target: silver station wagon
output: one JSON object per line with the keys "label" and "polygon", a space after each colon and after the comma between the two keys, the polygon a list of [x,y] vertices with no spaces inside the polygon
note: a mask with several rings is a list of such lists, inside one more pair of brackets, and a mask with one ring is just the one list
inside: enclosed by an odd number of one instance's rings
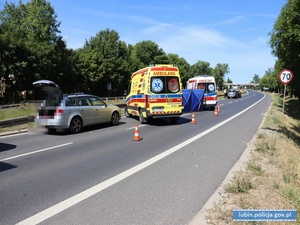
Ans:
{"label": "silver station wagon", "polygon": [[48,132],[53,132],[59,130],[64,130],[68,129],[70,133],[79,133],[83,127],[98,124],[105,123],[109,123],[112,125],[118,125],[121,117],[120,108],[115,105],[109,105],[104,102],[101,98],[93,95],[80,93],[75,93],[63,97],[58,104],[49,104],[49,101],[43,101],[36,115],[35,119],[36,125],[41,126],[45,126],[48,130]]}

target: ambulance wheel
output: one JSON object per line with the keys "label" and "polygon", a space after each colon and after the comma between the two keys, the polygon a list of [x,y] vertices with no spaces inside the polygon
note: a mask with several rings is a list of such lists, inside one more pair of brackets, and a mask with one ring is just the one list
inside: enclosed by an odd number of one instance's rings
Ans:
{"label": "ambulance wheel", "polygon": [[141,109],[139,112],[139,120],[141,124],[143,124],[147,123],[147,121],[143,116]]}
{"label": "ambulance wheel", "polygon": [[125,116],[128,118],[132,117],[132,114],[129,113],[127,108],[125,108]]}

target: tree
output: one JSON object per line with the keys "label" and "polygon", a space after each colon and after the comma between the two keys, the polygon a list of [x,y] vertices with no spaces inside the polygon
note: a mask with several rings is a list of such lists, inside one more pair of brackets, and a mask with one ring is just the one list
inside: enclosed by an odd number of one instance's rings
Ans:
{"label": "tree", "polygon": [[187,86],[185,85],[187,81],[190,77],[190,71],[191,69],[189,64],[184,58],[180,58],[177,54],[169,54],[167,55],[169,64],[172,64],[178,67],[180,74],[183,87]]}
{"label": "tree", "polygon": [[299,15],[300,7],[300,0],[288,0],[286,4],[283,7],[280,14],[277,19],[274,25],[273,29],[271,33],[270,45],[272,49],[272,54],[278,58],[278,64],[276,61],[275,71],[277,75],[283,69],[288,69],[292,70],[295,77],[294,78],[291,86],[296,96],[300,97],[300,70],[299,66],[300,56],[300,13]]}
{"label": "tree", "polygon": [[149,40],[147,41],[143,41],[136,44],[134,46],[131,53],[131,62],[133,63],[131,67],[132,72],[142,68],[145,67],[149,66],[151,64],[168,64],[168,59],[166,53],[155,43]]}
{"label": "tree", "polygon": [[226,82],[229,83],[233,83],[233,81],[228,77]]}
{"label": "tree", "polygon": [[265,87],[269,88],[269,91],[281,92],[280,91],[282,85],[279,80],[278,77],[278,76],[275,71],[274,68],[269,68],[265,73],[263,77],[259,79],[259,84],[261,88]]}
{"label": "tree", "polygon": [[12,44],[4,37],[0,35],[0,70],[1,94],[2,98],[1,104],[18,102],[24,100],[21,93],[25,89],[28,84],[28,77],[22,76],[24,74],[28,74],[30,73],[28,65],[28,56],[29,52],[24,46],[20,46]]}
{"label": "tree", "polygon": [[253,77],[251,82],[249,83],[253,83],[258,84],[259,82],[259,78],[260,80],[259,75],[255,74]]}
{"label": "tree", "polygon": [[[66,46],[61,36],[57,35],[60,33],[59,28],[60,24],[57,20],[57,16],[53,8],[50,3],[44,0],[32,0],[24,4],[20,0],[18,5],[6,2],[2,11],[0,11],[0,39],[7,43],[7,52],[11,51],[10,57],[14,58],[14,63],[10,62],[6,56],[6,60],[1,63],[4,71],[5,71],[3,75],[6,79],[10,73],[14,75],[16,84],[20,85],[19,90],[31,90],[32,82],[39,79],[48,79],[56,81],[66,74],[62,71],[66,70],[66,66],[63,64],[68,60],[64,57],[68,57]],[[18,49],[22,49],[22,51],[16,50]]]}
{"label": "tree", "polygon": [[191,73],[190,77],[193,77],[197,75],[211,75],[213,70],[210,66],[210,63],[208,62],[203,61],[199,60],[196,63],[191,66]]}
{"label": "tree", "polygon": [[87,76],[87,82],[88,91],[92,93],[97,95],[104,96],[110,95],[109,84],[111,84],[113,94],[123,94],[125,89],[127,88],[127,84],[129,79],[128,62],[128,52],[126,44],[122,41],[119,40],[119,34],[114,30],[107,29],[97,33],[95,37],[91,37],[89,41],[86,42],[82,50],[79,51],[80,64],[81,70],[81,74]]}
{"label": "tree", "polygon": [[225,74],[229,73],[229,66],[228,64],[224,64],[218,63],[214,69],[213,72],[214,78],[215,76],[217,86],[220,88],[224,86],[224,80]]}

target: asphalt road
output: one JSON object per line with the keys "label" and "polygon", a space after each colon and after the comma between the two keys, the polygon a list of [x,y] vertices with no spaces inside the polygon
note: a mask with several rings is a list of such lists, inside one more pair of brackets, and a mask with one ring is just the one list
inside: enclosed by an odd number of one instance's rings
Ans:
{"label": "asphalt road", "polygon": [[26,134],[8,136],[0,138],[0,224],[53,224],[157,224],[188,224],[198,212],[222,182],[229,171],[239,158],[256,132],[271,103],[271,96],[249,90],[249,94],[239,99],[225,99],[218,102],[222,106],[218,117],[214,116],[214,111],[195,112],[195,119],[198,124],[191,124],[191,114],[187,113],[180,118],[176,125],[170,124],[168,120],[159,120],[149,125],[139,125],[139,131],[142,141],[133,141],[134,129],[139,120],[132,118],[122,118],[120,125],[115,127],[103,126],[91,127],[76,135],[61,134],[49,135],[40,130]]}

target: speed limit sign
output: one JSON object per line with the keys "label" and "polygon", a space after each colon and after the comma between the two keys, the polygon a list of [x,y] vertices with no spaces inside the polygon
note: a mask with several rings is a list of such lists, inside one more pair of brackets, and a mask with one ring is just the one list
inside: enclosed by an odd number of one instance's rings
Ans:
{"label": "speed limit sign", "polygon": [[281,71],[279,75],[279,79],[281,83],[285,84],[289,84],[292,80],[293,78],[293,74],[291,70],[285,69]]}

